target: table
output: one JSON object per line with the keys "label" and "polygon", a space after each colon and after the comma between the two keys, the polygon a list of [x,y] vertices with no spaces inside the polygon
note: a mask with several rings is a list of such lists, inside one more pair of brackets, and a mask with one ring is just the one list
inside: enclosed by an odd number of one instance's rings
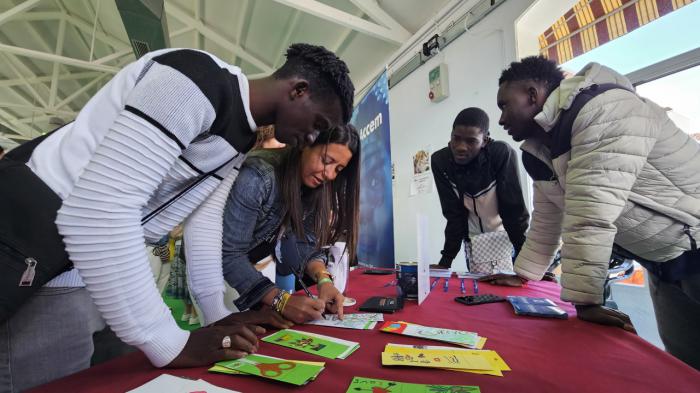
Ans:
{"label": "table", "polygon": [[[421,306],[409,301],[401,312],[385,315],[385,320],[401,320],[431,326],[473,331],[488,338],[485,348],[496,350],[513,370],[501,377],[416,368],[393,368],[381,366],[381,353],[386,343],[437,345],[444,344],[377,331],[364,331],[314,326],[298,326],[294,328],[360,342],[360,348],[345,360],[328,360],[309,354],[261,342],[259,353],[297,360],[326,361],[326,368],[315,381],[301,388],[253,377],[224,375],[208,373],[205,368],[159,370],[152,367],[143,354],[134,353],[36,388],[31,392],[122,392],[135,388],[164,373],[202,379],[219,386],[245,392],[345,392],[353,376],[387,379],[405,382],[475,385],[485,392],[700,392],[700,373],[638,337],[621,329],[597,325],[577,320],[573,306],[559,301],[559,285],[549,282],[531,282],[524,288],[499,287],[480,282],[480,293],[547,297],[558,303],[571,314],[568,320],[561,320],[516,316],[508,303],[495,303],[466,307],[454,301],[454,297],[461,296],[459,279],[451,278],[447,292],[443,292],[442,280]],[[360,268],[351,273],[347,296],[356,298],[360,304],[369,297],[377,295],[390,296],[395,294],[395,288],[387,285],[394,277],[363,275]],[[358,305],[346,308],[347,312],[356,312]],[[467,293],[471,293],[471,285],[466,285]]]}

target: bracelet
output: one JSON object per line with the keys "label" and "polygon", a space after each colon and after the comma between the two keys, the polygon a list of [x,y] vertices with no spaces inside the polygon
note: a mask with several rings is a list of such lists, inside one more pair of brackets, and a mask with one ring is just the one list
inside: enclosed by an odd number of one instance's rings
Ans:
{"label": "bracelet", "polygon": [[330,282],[331,283],[334,281],[328,277],[325,277],[323,278],[317,282],[317,286],[321,286],[319,285]]}
{"label": "bracelet", "polygon": [[283,296],[281,301],[280,302],[278,307],[276,310],[280,315],[282,314],[285,307],[291,297],[291,296],[288,292],[284,291],[281,292],[283,292]]}
{"label": "bracelet", "polygon": [[323,274],[327,275],[327,278],[331,280],[331,281],[333,280],[333,276],[331,273],[324,269],[316,273],[315,277],[318,284],[321,280],[319,280],[319,276]]}
{"label": "bracelet", "polygon": [[271,303],[271,308],[278,311],[280,303],[283,298],[285,291],[281,290],[278,290],[280,291],[276,294]]}

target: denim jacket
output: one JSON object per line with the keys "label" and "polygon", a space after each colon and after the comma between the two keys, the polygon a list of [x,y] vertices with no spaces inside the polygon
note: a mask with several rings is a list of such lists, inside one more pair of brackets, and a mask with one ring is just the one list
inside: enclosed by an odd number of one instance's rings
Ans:
{"label": "denim jacket", "polygon": [[[286,160],[288,149],[270,151],[260,151],[251,153],[242,166],[228,197],[224,211],[223,224],[223,243],[222,248],[223,270],[225,281],[241,295],[235,302],[239,310],[245,310],[257,305],[274,286],[272,282],[257,271],[249,257],[251,251],[264,242],[277,242],[284,210],[281,188],[275,172],[276,165],[283,165]],[[307,262],[313,259],[319,259],[326,262],[326,258],[322,251],[316,250],[315,236],[307,228],[305,241],[296,243],[300,258],[284,258],[285,264],[294,259],[298,265],[289,267],[302,276]]]}

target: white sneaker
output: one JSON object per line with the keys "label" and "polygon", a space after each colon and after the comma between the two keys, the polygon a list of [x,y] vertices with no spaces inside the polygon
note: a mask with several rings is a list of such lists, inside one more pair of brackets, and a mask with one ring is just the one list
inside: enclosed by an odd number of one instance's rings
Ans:
{"label": "white sneaker", "polygon": [[191,314],[187,313],[183,313],[181,317],[181,321],[186,322],[190,320],[191,316]]}
{"label": "white sneaker", "polygon": [[189,318],[189,325],[194,325],[199,324],[199,320],[198,316],[193,316]]}

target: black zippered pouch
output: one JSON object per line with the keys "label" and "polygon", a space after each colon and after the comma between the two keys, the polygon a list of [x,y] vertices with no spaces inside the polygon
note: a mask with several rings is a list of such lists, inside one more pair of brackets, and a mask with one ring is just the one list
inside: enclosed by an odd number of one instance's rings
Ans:
{"label": "black zippered pouch", "polygon": [[63,201],[24,163],[5,158],[0,161],[0,217],[0,275],[0,323],[10,318],[20,306],[40,288],[54,277],[72,267],[63,242],[55,224],[57,212]]}

